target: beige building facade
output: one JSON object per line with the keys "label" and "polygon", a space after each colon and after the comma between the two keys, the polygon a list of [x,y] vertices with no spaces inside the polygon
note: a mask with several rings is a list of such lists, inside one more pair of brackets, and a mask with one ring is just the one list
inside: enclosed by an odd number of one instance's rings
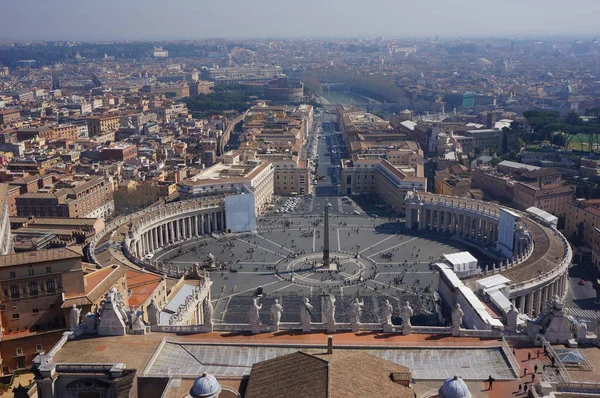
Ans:
{"label": "beige building facade", "polygon": [[408,177],[384,159],[358,159],[343,162],[341,172],[341,186],[342,194],[347,195],[376,195],[382,200],[395,212],[404,213],[405,209],[404,199],[406,192],[414,190],[422,191],[426,189],[427,178],[421,177]]}

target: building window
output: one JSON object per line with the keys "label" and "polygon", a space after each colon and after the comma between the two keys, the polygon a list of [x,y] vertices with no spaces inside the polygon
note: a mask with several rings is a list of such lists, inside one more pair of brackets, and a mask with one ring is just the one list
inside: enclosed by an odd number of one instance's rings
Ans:
{"label": "building window", "polygon": [[16,284],[14,284],[10,286],[11,296],[11,298],[18,298],[20,297],[19,286]]}
{"label": "building window", "polygon": [[36,344],[36,352],[40,352],[43,351],[42,345],[40,344]]}
{"label": "building window", "polygon": [[12,319],[14,320],[18,320],[20,317],[19,313],[15,313],[13,314],[12,315]]}
{"label": "building window", "polygon": [[11,280],[12,278],[16,278],[16,272],[10,272],[10,276]]}
{"label": "building window", "polygon": [[32,276],[34,275],[34,271],[33,269],[29,269],[28,272],[28,276]]}
{"label": "building window", "polygon": [[38,293],[38,286],[37,282],[33,281],[32,280],[29,284],[29,291],[31,295],[37,295]]}
{"label": "building window", "polygon": [[53,279],[48,279],[46,282],[46,289],[48,292],[49,293],[54,293],[55,291],[55,283]]}
{"label": "building window", "polygon": [[46,271],[47,273],[51,273],[52,271],[51,267],[46,267]]}
{"label": "building window", "polygon": [[51,306],[48,308],[53,309],[56,307],[56,306],[54,303],[49,305]]}

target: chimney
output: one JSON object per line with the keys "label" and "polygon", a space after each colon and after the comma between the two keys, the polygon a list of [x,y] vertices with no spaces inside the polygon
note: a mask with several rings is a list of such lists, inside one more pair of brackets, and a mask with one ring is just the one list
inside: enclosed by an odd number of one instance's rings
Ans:
{"label": "chimney", "polygon": [[332,354],[333,352],[333,337],[332,335],[328,335],[327,353],[328,354]]}

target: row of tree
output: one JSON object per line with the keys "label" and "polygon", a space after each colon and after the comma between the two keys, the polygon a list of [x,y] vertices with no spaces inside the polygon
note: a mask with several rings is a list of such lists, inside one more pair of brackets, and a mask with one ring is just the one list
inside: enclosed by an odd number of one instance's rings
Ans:
{"label": "row of tree", "polygon": [[191,97],[187,97],[182,100],[192,112],[193,115],[203,117],[214,114],[222,114],[224,111],[233,110],[240,112],[246,111],[251,105],[251,101],[255,99],[259,99],[262,95],[259,90],[250,85],[233,85],[215,86],[210,94],[201,94]]}
{"label": "row of tree", "polygon": [[587,144],[587,150],[594,153],[600,146],[600,108],[592,108],[586,112],[588,116],[593,116],[588,121],[584,121],[576,112],[572,111],[562,120],[558,111],[527,111],[523,114],[527,121],[527,123],[531,129],[529,133],[529,140],[540,141],[546,140],[552,142],[553,144],[567,149],[576,137],[583,144]]}

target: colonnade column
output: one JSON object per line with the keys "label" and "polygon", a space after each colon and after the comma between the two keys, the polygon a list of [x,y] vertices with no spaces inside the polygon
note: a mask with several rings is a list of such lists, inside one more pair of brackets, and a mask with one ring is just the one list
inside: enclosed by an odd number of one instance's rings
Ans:
{"label": "colonnade column", "polygon": [[539,314],[541,310],[541,301],[542,293],[541,289],[534,292],[534,309],[536,316],[539,315]]}
{"label": "colonnade column", "polygon": [[532,316],[533,300],[533,293],[530,293],[526,295],[526,314],[531,317]]}
{"label": "colonnade column", "polygon": [[525,311],[525,297],[524,295],[519,297],[519,312],[524,313]]}

